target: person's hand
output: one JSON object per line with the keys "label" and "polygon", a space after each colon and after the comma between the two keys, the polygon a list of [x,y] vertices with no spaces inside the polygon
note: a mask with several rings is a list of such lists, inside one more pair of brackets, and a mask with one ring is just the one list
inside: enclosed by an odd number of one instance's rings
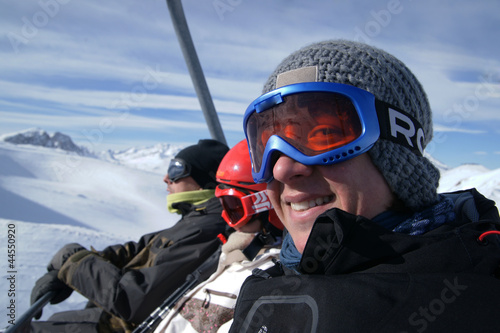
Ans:
{"label": "person's hand", "polygon": [[47,269],[49,272],[55,270],[60,270],[63,265],[70,256],[82,250],[86,250],[84,247],[79,244],[75,243],[70,243],[61,248],[53,257],[49,264],[48,263]]}
{"label": "person's hand", "polygon": [[[52,270],[44,275],[36,281],[35,285],[32,290],[31,295],[31,305],[48,292],[52,291],[56,291],[56,296],[49,302],[52,304],[56,304],[61,302],[68,298],[74,290],[67,285],[57,277],[59,270]],[[42,310],[33,317],[38,320],[42,314]]]}

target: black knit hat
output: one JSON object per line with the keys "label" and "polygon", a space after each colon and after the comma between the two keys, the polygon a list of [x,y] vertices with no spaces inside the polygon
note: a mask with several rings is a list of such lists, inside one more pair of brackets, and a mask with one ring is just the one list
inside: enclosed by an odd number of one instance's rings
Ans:
{"label": "black knit hat", "polygon": [[[423,127],[425,134],[424,148],[430,141],[433,133],[431,109],[426,95],[420,83],[410,70],[400,61],[388,53],[384,51],[365,44],[342,40],[333,40],[313,44],[296,51],[283,60],[270,76],[264,86],[263,94],[284,85],[300,82],[332,82],[352,85],[370,92],[378,99],[401,108],[418,120]],[[417,210],[434,203],[438,200],[437,189],[440,173],[427,158],[415,154],[405,147],[381,138],[375,144],[368,153],[376,166],[380,171],[397,197],[404,202],[407,207]]]}
{"label": "black knit hat", "polygon": [[191,166],[191,171],[190,176],[204,189],[213,189],[217,186],[216,177],[216,172],[221,161],[229,149],[226,145],[216,140],[209,139],[199,140],[199,142],[195,145],[189,146],[180,151],[175,157],[181,159]]}

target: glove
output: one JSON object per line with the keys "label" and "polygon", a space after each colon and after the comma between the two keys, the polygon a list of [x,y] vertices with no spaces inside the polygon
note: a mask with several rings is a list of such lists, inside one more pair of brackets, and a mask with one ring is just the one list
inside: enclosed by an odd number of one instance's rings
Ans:
{"label": "glove", "polygon": [[[61,302],[68,298],[72,294],[73,289],[67,285],[57,277],[59,270],[52,270],[44,275],[36,281],[35,285],[32,290],[31,295],[31,305],[44,295],[50,291],[56,291],[56,296],[49,302],[52,304],[56,304]],[[42,314],[42,310],[33,317],[38,320]]]}
{"label": "glove", "polygon": [[49,272],[53,270],[60,270],[63,265],[70,256],[82,250],[86,250],[84,247],[79,244],[75,243],[70,243],[61,248],[53,257],[49,264],[48,263],[47,269]]}

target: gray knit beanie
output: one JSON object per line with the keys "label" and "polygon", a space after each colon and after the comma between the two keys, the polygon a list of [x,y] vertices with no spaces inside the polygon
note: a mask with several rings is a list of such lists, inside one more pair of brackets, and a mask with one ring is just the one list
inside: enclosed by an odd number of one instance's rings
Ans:
{"label": "gray knit beanie", "polygon": [[[326,82],[333,82],[352,85],[370,92],[378,99],[402,109],[419,121],[423,128],[425,136],[423,148],[431,141],[433,133],[431,109],[426,94],[417,79],[405,65],[393,56],[384,51],[361,43],[339,40],[316,43],[298,50],[285,58],[268,79],[263,88],[263,94],[286,84],[311,81]],[[380,138],[368,152],[374,164],[380,171],[395,195],[409,208],[417,211],[438,201],[437,189],[440,177],[439,172],[427,158],[415,154],[407,148],[388,140]],[[315,74],[316,78],[311,80],[308,76],[295,75],[295,82],[280,82],[279,75],[285,72],[315,66]]]}

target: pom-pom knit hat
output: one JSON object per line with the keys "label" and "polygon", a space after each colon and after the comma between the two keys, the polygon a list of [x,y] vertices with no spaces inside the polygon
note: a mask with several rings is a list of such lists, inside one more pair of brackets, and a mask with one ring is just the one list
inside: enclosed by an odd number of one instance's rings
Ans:
{"label": "pom-pom knit hat", "polygon": [[[369,91],[378,99],[402,109],[419,121],[423,128],[425,135],[423,149],[431,141],[433,133],[431,109],[426,94],[418,80],[404,64],[393,56],[384,51],[362,43],[340,40],[316,43],[298,50],[285,58],[268,79],[263,88],[263,94],[284,85],[302,82],[332,82],[351,85]],[[440,177],[439,172],[427,158],[415,154],[405,147],[385,139],[380,138],[368,152],[373,162],[382,174],[393,192],[408,208],[417,211],[438,201],[437,189]],[[279,75],[287,72],[295,74],[289,75]]]}

